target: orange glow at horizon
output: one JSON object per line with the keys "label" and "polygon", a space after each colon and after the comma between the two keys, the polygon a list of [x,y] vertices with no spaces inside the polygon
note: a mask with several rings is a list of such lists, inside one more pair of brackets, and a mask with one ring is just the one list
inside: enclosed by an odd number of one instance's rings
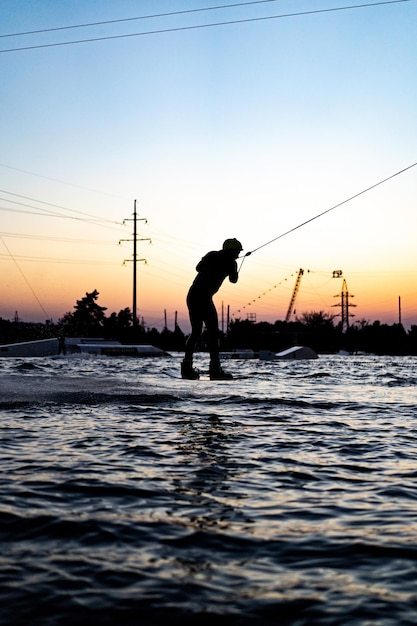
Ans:
{"label": "orange glow at horizon", "polygon": [[[132,310],[132,268],[130,263],[125,267],[110,265],[99,272],[92,265],[75,271],[72,267],[31,263],[23,266],[24,275],[30,277],[29,286],[10,261],[8,270],[1,280],[3,293],[12,291],[14,296],[1,302],[0,317],[11,320],[17,311],[19,318],[25,321],[45,321],[44,310],[56,323],[65,313],[73,311],[77,300],[95,289],[99,292],[98,304],[107,307],[106,315],[128,308]],[[347,282],[351,317],[351,324],[364,320],[372,324],[376,320],[389,324],[398,323],[401,303],[401,320],[406,328],[417,323],[417,292],[415,277],[406,273],[377,276],[352,272],[351,276],[343,274]],[[282,276],[282,280],[272,283],[265,276],[262,286],[259,280],[246,278],[243,270],[238,285],[228,284],[227,279],[214,298],[220,320],[222,313],[226,317],[228,309],[231,319],[244,319],[251,317],[258,322],[284,320],[289,306],[295,283],[297,271]],[[194,267],[184,275],[177,274],[176,280],[147,270],[147,266],[138,264],[137,291],[137,314],[149,327],[163,328],[165,312],[172,328],[176,311],[179,325],[187,333],[189,328],[188,315],[185,301],[188,288],[195,276]],[[332,278],[331,272],[327,274],[310,272],[305,274],[301,282],[294,307],[297,316],[313,311],[323,311],[332,315],[340,314],[340,294],[342,286],[342,278]]]}

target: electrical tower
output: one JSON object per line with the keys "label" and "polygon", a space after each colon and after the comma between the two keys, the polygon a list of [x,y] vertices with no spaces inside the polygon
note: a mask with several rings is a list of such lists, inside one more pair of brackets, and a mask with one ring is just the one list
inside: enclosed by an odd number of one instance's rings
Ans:
{"label": "electrical tower", "polygon": [[304,273],[304,269],[299,269],[295,285],[293,291],[289,306],[287,312],[285,319],[285,322],[289,322],[292,314],[295,310],[293,312],[293,309],[296,299],[301,281],[301,279]]}
{"label": "electrical tower", "polygon": [[[133,219],[125,219],[123,223],[127,221],[133,221],[133,239],[129,240],[123,239],[119,241],[119,245],[123,241],[133,241],[133,259],[128,259],[133,261],[133,298],[132,311],[133,325],[136,326],[138,325],[137,309],[137,262],[140,261],[146,263],[146,259],[137,259],[137,241],[147,241],[151,242],[150,238],[140,239],[137,238],[137,220],[138,222],[136,207],[136,198],[134,201],[134,208]],[[147,222],[146,218],[140,218],[139,221],[143,221]],[[129,261],[125,259],[124,264]]]}
{"label": "electrical tower", "polygon": [[349,327],[349,318],[355,315],[349,312],[351,307],[357,307],[348,300],[355,295],[349,294],[347,284],[344,278],[341,293],[334,296],[335,297],[340,297],[340,303],[332,306],[341,307],[341,313],[337,315],[341,315],[341,320],[342,332],[346,332]]}

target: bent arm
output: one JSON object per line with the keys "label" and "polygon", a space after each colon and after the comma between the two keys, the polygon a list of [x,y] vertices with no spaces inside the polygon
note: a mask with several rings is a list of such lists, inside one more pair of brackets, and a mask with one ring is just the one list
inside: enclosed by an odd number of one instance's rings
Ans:
{"label": "bent arm", "polygon": [[237,265],[235,261],[234,266],[234,267],[232,270],[229,274],[229,281],[232,283],[237,283],[238,281],[238,276]]}

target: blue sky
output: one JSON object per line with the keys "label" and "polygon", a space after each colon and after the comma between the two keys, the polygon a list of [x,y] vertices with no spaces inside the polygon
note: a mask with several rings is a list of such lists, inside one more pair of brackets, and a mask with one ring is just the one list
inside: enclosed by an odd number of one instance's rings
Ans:
{"label": "blue sky", "polygon": [[[165,309],[178,310],[186,325],[185,295],[198,261],[207,250],[218,248],[225,237],[238,236],[247,252],[416,161],[417,59],[417,2],[412,1],[264,20],[257,18],[351,6],[358,3],[329,0],[279,0],[265,3],[0,39],[0,50],[67,41],[134,34],[125,38],[0,53],[2,80],[0,89],[2,146],[0,162],[2,257],[0,317],[10,318],[16,309],[24,319],[43,319],[45,311],[55,319],[72,308],[77,298],[97,287],[102,303],[112,311],[131,305],[131,264],[121,265],[132,254],[129,243],[118,246],[119,239],[130,237],[130,223],[120,223],[131,216],[134,198],[138,199],[141,235],[146,240],[138,246],[148,262],[140,267],[139,308],[148,323],[158,325]],[[397,298],[401,295],[407,324],[417,323],[417,264],[415,254],[417,167],[272,244],[245,260],[238,285],[225,285],[218,297],[237,311],[245,311],[255,298],[257,319],[281,319],[285,314],[298,267],[312,270],[300,289],[298,310],[330,310],[342,285],[331,279],[331,271],[341,268],[358,305],[357,317],[397,322]],[[46,1],[14,2],[0,1],[1,34],[221,6],[221,2]],[[253,18],[257,21],[137,36],[137,33]],[[45,208],[49,202],[62,217],[49,217],[16,211],[31,210],[9,200]],[[95,215],[100,222],[74,218]],[[41,201],[35,204],[10,193]]]}

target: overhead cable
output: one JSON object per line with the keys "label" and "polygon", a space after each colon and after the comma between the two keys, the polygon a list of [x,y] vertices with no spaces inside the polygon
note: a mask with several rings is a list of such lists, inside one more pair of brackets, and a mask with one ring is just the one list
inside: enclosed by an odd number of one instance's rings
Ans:
{"label": "overhead cable", "polygon": [[4,240],[4,238],[0,236],[0,239],[6,249],[9,256],[15,265],[17,269],[21,275],[24,281],[34,297],[44,314],[47,320],[49,318],[48,314],[46,310],[35,292],[28,280],[25,274],[18,263],[15,257],[12,253]]}
{"label": "overhead cable", "polygon": [[3,38],[36,34],[81,28],[114,24],[119,23],[174,16],[186,14],[219,10],[238,7],[276,2],[280,0],[253,0],[253,1],[198,8],[185,10],[176,11],[125,18],[109,20],[72,25],[29,31],[5,34],[0,34],[0,38]]}
{"label": "overhead cable", "polygon": [[177,27],[117,35],[69,41],[19,47],[0,50],[0,53],[6,53],[29,50],[54,47],[113,40],[127,38],[177,32],[224,26],[286,18],[303,16],[317,14],[323,14],[332,12],[396,4],[408,2],[412,2],[414,0],[385,0],[385,1],[338,7],[306,11],[284,14],[262,17],[248,18],[237,20],[231,20],[206,24]]}
{"label": "overhead cable", "polygon": [[126,200],[126,198],[106,192],[99,190],[79,185],[51,177],[32,172],[19,168],[11,166],[6,164],[0,163],[0,167],[6,168],[15,171],[21,172],[28,175],[59,183],[68,186],[99,194],[108,196],[116,198],[120,200]]}
{"label": "overhead cable", "polygon": [[73,238],[57,237],[38,235],[28,234],[24,234],[5,232],[0,232],[0,236],[9,238],[29,239],[34,240],[51,241],[56,242],[75,243],[79,244],[100,245],[114,245],[114,241],[96,240],[98,239],[85,239]]}
{"label": "overhead cable", "polygon": [[[107,219],[108,218],[97,217],[87,213],[59,205],[36,199],[19,194],[0,189],[0,193],[5,193],[12,196],[35,202],[56,208],[87,217],[95,221],[108,223],[119,226],[123,223]],[[31,208],[39,208],[16,201],[11,200],[2,198],[7,202],[24,206],[28,206]],[[60,215],[55,212],[49,212],[55,215]]]}

